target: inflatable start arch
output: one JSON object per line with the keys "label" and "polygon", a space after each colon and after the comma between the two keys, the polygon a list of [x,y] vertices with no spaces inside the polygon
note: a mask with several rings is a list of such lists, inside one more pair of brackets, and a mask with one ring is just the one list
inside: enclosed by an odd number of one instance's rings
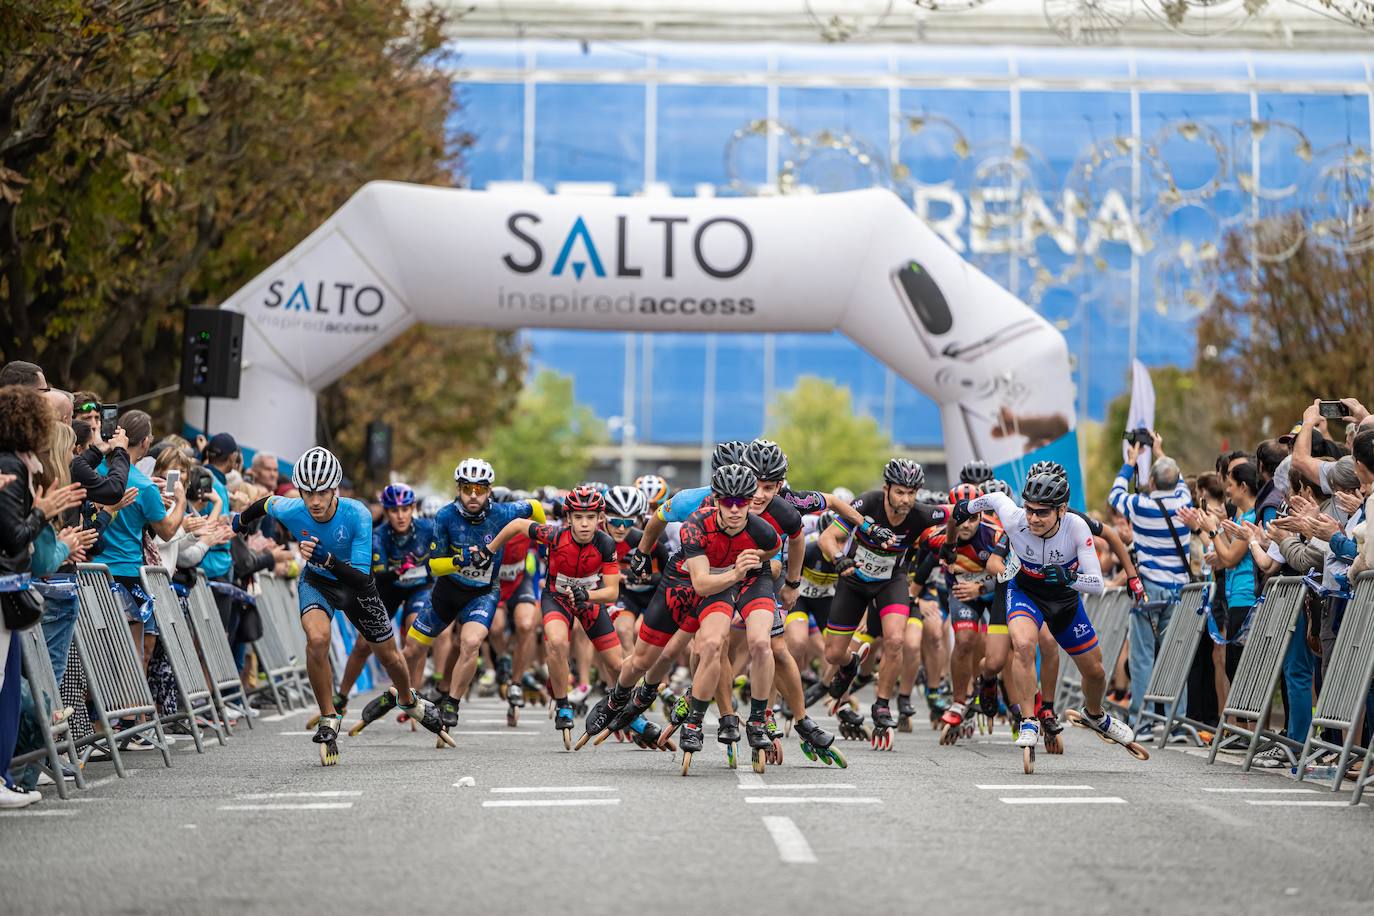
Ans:
{"label": "inflatable start arch", "polygon": [[[1073,385],[1066,342],[1047,321],[962,259],[892,193],[882,190],[771,198],[600,198],[492,193],[379,182],[364,186],[306,240],[223,303],[246,317],[241,399],[213,402],[214,426],[232,430],[244,445],[293,459],[313,444],[316,393],[416,322],[509,329],[540,327],[634,331],[843,332],[941,405],[944,440],[951,464],[982,457],[1014,478],[1029,459],[1049,458],[1077,468]],[[200,417],[203,403],[190,399],[186,416]]]}

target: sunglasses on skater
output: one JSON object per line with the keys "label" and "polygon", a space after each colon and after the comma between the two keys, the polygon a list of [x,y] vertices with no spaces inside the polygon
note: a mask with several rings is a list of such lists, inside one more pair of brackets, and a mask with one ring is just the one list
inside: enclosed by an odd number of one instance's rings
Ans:
{"label": "sunglasses on skater", "polygon": [[634,519],[630,518],[608,518],[607,523],[611,526],[618,528],[631,528],[634,524]]}
{"label": "sunglasses on skater", "polygon": [[478,483],[463,483],[459,485],[459,492],[465,496],[480,496],[489,494],[491,489],[490,485]]}
{"label": "sunglasses on skater", "polygon": [[1056,511],[1056,507],[1050,506],[1037,508],[1030,506],[1025,506],[1025,513],[1029,516],[1039,518],[1048,518],[1053,516]]}
{"label": "sunglasses on skater", "polygon": [[751,502],[751,498],[747,497],[717,497],[716,500],[719,505],[724,508],[736,509],[747,506]]}

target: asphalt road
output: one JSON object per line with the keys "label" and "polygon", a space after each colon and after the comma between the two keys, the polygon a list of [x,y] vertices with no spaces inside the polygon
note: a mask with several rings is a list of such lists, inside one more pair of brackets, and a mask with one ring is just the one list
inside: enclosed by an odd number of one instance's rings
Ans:
{"label": "asphalt road", "polygon": [[790,738],[784,764],[756,776],[745,758],[733,773],[711,738],[684,780],[677,757],[615,744],[566,753],[543,709],[532,706],[516,729],[506,728],[501,700],[474,698],[464,704],[455,750],[435,751],[431,736],[389,719],[342,743],[341,765],[323,769],[305,730],[306,714],[269,715],[198,757],[187,738],[176,744],[171,770],[153,753],[129,754],[130,778],[117,780],[109,763],[87,766],[94,787],[63,803],[49,787],[41,804],[0,816],[0,913],[611,913],[732,911],[754,913],[1120,913],[1370,913],[1374,875],[1365,863],[1374,816],[1369,809],[1271,771],[1242,774],[1234,757],[1208,767],[1203,750],[1165,749],[1144,763],[1082,731],[1068,730],[1064,757],[1039,756],[1036,774],[1026,777],[1007,728],[942,748],[922,719],[886,753],[847,741],[848,770],[809,762]]}

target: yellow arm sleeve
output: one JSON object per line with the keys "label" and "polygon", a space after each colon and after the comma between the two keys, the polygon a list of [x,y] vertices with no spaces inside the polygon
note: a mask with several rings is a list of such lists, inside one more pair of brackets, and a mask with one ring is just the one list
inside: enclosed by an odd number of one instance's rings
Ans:
{"label": "yellow arm sleeve", "polygon": [[531,507],[531,518],[538,523],[542,524],[546,523],[546,516],[542,502],[535,500],[529,500]]}

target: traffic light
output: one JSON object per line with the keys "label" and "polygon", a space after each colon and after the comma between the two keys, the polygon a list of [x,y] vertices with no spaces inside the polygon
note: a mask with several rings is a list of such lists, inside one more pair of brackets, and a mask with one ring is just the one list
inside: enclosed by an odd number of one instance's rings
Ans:
{"label": "traffic light", "polygon": [[384,421],[370,421],[366,428],[366,461],[369,477],[375,480],[382,480],[390,473],[392,461],[392,427]]}
{"label": "traffic light", "polygon": [[184,335],[180,389],[183,395],[200,397],[237,398],[239,394],[243,336],[243,317],[241,313],[203,307],[187,309]]}

